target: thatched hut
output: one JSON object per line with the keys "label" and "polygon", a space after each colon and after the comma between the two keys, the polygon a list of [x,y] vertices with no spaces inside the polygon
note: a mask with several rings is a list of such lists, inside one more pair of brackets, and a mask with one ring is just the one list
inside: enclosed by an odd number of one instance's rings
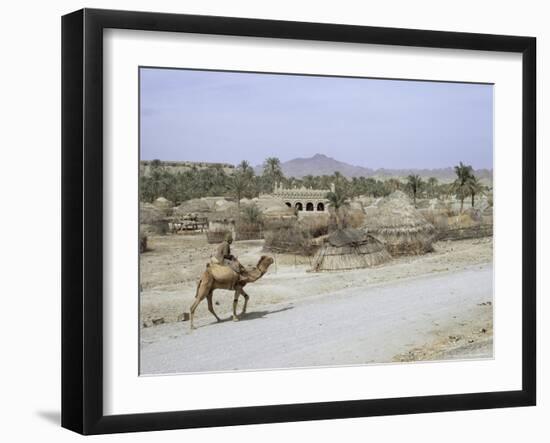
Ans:
{"label": "thatched hut", "polygon": [[157,234],[165,234],[168,229],[168,211],[161,209],[151,203],[141,202],[139,215],[140,217],[140,228],[144,233]]}
{"label": "thatched hut", "polygon": [[436,240],[436,231],[433,225],[427,221],[411,203],[408,197],[402,191],[396,191],[375,206],[367,208],[364,227],[366,231],[383,241],[388,251],[393,255],[417,255],[432,251],[432,242]]}
{"label": "thatched hut", "polygon": [[313,260],[312,271],[328,271],[357,269],[375,266],[388,261],[392,258],[383,244],[376,238],[357,229],[349,228],[335,231],[328,235],[324,243],[317,252]]}
{"label": "thatched hut", "polygon": [[174,209],[174,216],[179,217],[187,216],[188,215],[205,216],[211,212],[212,212],[212,208],[205,199],[192,199],[184,202],[180,205]]}
{"label": "thatched hut", "polygon": [[257,206],[260,211],[264,217],[268,218],[281,219],[297,219],[294,209],[287,206],[282,200],[275,198],[267,196],[260,196],[260,197],[252,199],[252,203]]}
{"label": "thatched hut", "polygon": [[163,197],[158,197],[153,203],[154,206],[162,210],[168,210],[172,208],[173,208],[174,204],[169,200]]}

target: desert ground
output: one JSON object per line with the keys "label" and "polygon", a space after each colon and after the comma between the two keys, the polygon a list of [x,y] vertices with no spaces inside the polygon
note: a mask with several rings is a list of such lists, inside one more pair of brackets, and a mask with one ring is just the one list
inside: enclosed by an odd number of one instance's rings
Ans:
{"label": "desert ground", "polygon": [[309,273],[311,258],[262,252],[263,240],[241,241],[232,244],[232,251],[244,265],[255,265],[262,254],[272,255],[276,260],[263,278],[247,286],[250,299],[246,315],[238,322],[231,321],[233,292],[219,290],[214,293],[215,310],[224,321],[218,324],[207,309],[205,300],[194,313],[196,330],[190,331],[188,321],[181,321],[194,299],[197,281],[216,246],[207,244],[205,234],[150,236],[147,252],[141,255],[140,341],[142,374],[173,373],[357,364],[492,357],[493,325],[492,262],[493,246],[491,237],[468,240],[436,242],[432,253],[398,258],[377,267],[349,271]]}

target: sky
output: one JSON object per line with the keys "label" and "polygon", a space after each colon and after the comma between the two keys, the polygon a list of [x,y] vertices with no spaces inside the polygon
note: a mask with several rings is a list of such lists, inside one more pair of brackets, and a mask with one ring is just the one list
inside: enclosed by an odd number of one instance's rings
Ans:
{"label": "sky", "polygon": [[292,75],[149,68],[140,68],[140,143],[142,160],[204,161],[236,164],[246,159],[254,166],[262,164],[265,158],[275,156],[283,162],[298,157],[309,157],[319,153],[357,166],[394,169],[415,168],[442,168],[456,165],[460,160],[476,169],[492,168],[493,146],[493,85]]}

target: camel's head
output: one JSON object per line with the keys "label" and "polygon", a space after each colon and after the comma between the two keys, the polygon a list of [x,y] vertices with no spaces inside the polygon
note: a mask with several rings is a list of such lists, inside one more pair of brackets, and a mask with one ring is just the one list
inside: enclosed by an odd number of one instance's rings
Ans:
{"label": "camel's head", "polygon": [[264,255],[264,256],[261,257],[257,265],[257,268],[265,271],[274,263],[274,261],[273,257]]}

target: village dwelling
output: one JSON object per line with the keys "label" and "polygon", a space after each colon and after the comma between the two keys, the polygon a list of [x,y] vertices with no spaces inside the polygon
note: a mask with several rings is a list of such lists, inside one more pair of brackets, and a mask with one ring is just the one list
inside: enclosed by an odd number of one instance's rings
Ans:
{"label": "village dwelling", "polygon": [[273,192],[270,196],[283,201],[286,206],[290,208],[294,208],[298,213],[300,217],[306,215],[328,214],[328,201],[326,197],[327,193],[334,191],[334,185],[332,185],[330,190],[326,190],[310,189],[305,187],[288,189],[283,187],[282,185],[276,184]]}
{"label": "village dwelling", "polygon": [[334,271],[358,269],[375,266],[389,261],[392,258],[381,241],[372,236],[357,229],[349,228],[335,231],[328,235],[325,241],[315,255],[313,261],[312,270],[316,272],[321,271]]}
{"label": "village dwelling", "polygon": [[433,225],[426,220],[418,210],[414,208],[409,199],[402,191],[396,191],[388,197],[380,201],[377,206],[372,206],[365,208],[364,230],[384,242],[388,251],[393,255],[415,255],[427,253],[432,251],[432,244],[436,239],[437,233]]}

